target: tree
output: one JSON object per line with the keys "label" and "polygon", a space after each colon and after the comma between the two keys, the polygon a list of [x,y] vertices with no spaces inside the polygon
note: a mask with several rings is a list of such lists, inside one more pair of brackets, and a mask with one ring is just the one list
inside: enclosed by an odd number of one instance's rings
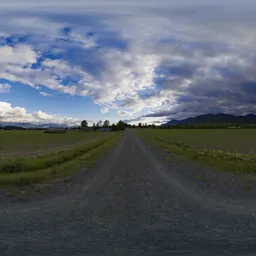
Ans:
{"label": "tree", "polygon": [[116,126],[117,130],[124,130],[126,127],[126,123],[124,123],[124,122],[120,120],[117,124]]}
{"label": "tree", "polygon": [[112,124],[111,127],[112,131],[116,131],[117,129],[116,125],[114,124]]}
{"label": "tree", "polygon": [[98,129],[97,128],[94,122],[93,125],[93,129],[94,131]]}
{"label": "tree", "polygon": [[102,120],[99,120],[98,125],[100,127],[102,127]]}
{"label": "tree", "polygon": [[104,129],[105,128],[107,128],[111,125],[110,124],[109,120],[105,120],[103,124]]}
{"label": "tree", "polygon": [[142,124],[140,122],[138,125],[139,128],[142,128]]}
{"label": "tree", "polygon": [[81,128],[88,127],[88,124],[86,120],[83,120],[81,123]]}

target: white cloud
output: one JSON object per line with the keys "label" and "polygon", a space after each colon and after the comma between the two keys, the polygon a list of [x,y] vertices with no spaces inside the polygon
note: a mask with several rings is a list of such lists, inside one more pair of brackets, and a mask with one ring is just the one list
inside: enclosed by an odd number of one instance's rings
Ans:
{"label": "white cloud", "polygon": [[94,46],[98,46],[97,45],[95,41],[94,38],[88,37],[86,37],[80,34],[75,32],[72,32],[69,34],[69,38],[72,42],[80,44],[82,47],[86,49],[96,47]]}
{"label": "white cloud", "polygon": [[41,91],[40,94],[43,96],[48,97],[53,96],[51,94],[44,92]]}
{"label": "white cloud", "polygon": [[103,113],[104,114],[109,112],[109,108],[105,106],[104,105],[101,109],[101,113]]}
{"label": "white cloud", "polygon": [[0,93],[8,93],[11,87],[9,84],[0,84]]}
{"label": "white cloud", "polygon": [[153,117],[148,117],[141,115],[143,116],[139,116],[134,118],[123,120],[123,121],[132,125],[138,125],[140,123],[144,124],[147,123],[148,125],[151,124],[160,125],[167,122],[166,118],[164,117],[158,117],[157,119]]}
{"label": "white cloud", "polygon": [[117,115],[122,116],[131,116],[133,113],[123,110],[119,110],[115,113],[117,113]]}
{"label": "white cloud", "polygon": [[1,122],[5,122],[6,123],[10,122],[21,123],[19,122],[26,123],[39,124],[52,123],[71,126],[80,124],[80,120],[74,118],[56,115],[48,114],[44,112],[39,110],[39,111],[31,113],[26,110],[25,108],[19,107],[13,107],[10,103],[6,102],[0,102],[0,118]]}
{"label": "white cloud", "polygon": [[17,15],[11,19],[6,22],[8,22],[9,32],[15,32],[19,34],[27,34],[31,33],[34,37],[34,35],[38,35],[42,36],[47,39],[56,38],[61,38],[61,30],[65,24],[66,23],[62,23],[54,21],[44,18],[36,17],[35,15],[31,16]]}
{"label": "white cloud", "polygon": [[[57,59],[55,60],[50,59],[46,59],[41,63],[42,67],[46,68],[46,70],[52,72],[53,75],[56,75],[60,77],[60,78],[64,78],[77,72],[78,74],[78,70],[71,67],[66,61]],[[82,74],[83,72],[79,70]]]}
{"label": "white cloud", "polygon": [[26,45],[19,45],[13,46],[15,47],[4,45],[6,46],[0,46],[0,57],[1,55],[0,61],[0,65],[12,64],[16,64],[24,66],[26,65],[30,65],[37,62],[38,55],[30,46]]}
{"label": "white cloud", "polygon": [[[74,74],[78,76],[80,71],[72,70],[71,67],[68,67],[69,71],[65,70],[65,66],[61,65],[55,69],[55,67],[49,68],[48,67],[43,69],[39,68],[35,69],[30,67],[25,67],[13,65],[9,65],[1,66],[0,64],[0,78],[2,78],[14,82],[20,82],[35,88],[39,87],[36,85],[41,85],[53,90],[63,93],[66,93],[72,95],[78,94],[78,87],[75,85],[65,85],[65,86],[61,84],[62,80],[61,79],[67,78],[69,74]],[[59,62],[53,62],[57,65]]]}
{"label": "white cloud", "polygon": [[101,80],[97,83],[101,86],[92,88],[94,92],[90,94],[98,104],[116,104],[117,107],[128,98],[135,99],[129,103],[131,104],[123,107],[129,107],[138,111],[145,107],[144,101],[140,100],[137,101],[138,97],[137,95],[140,91],[152,88],[154,84],[155,72],[154,72],[158,65],[160,60],[156,54],[141,54],[138,52],[124,52],[113,50],[102,52],[102,58],[105,63],[106,69],[101,72]]}

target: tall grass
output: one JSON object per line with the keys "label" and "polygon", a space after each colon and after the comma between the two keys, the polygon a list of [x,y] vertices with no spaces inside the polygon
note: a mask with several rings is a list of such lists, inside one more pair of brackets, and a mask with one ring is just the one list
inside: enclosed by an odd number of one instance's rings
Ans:
{"label": "tall grass", "polygon": [[[174,142],[189,146],[193,148],[200,149],[220,149],[224,151],[238,152],[245,153],[252,153],[256,154],[256,144],[254,138],[256,138],[256,129],[145,129],[141,129],[145,132],[154,136],[161,137],[174,143]],[[140,129],[137,130],[140,131]]]}
{"label": "tall grass", "polygon": [[0,160],[0,173],[6,172],[7,173],[12,173],[23,172],[48,168],[57,165],[74,159],[99,146],[109,140],[109,138],[105,139],[107,138],[96,141],[98,142],[92,142],[85,145],[77,147],[73,149],[62,151],[57,152],[40,156],[35,156],[17,157],[5,159]]}
{"label": "tall grass", "polygon": [[[107,150],[113,146],[118,140],[122,134],[122,132],[120,132],[109,138],[92,143],[88,144],[83,148],[81,147],[71,150],[61,152],[59,157],[57,152],[52,158],[50,155],[48,155],[41,158],[45,160],[45,162],[39,162],[42,161],[39,157],[25,158],[26,164],[22,165],[17,161],[20,159],[15,159],[20,166],[25,166],[25,169],[17,169],[20,171],[12,171],[0,172],[0,185],[5,186],[15,185],[16,186],[22,186],[41,182],[50,180],[57,177],[64,177],[69,175],[80,168],[84,167],[88,167],[92,166],[95,161]],[[11,168],[12,164],[11,162],[8,168]],[[35,169],[31,169],[31,166],[35,166]],[[47,166],[47,162],[50,166]],[[44,169],[43,166],[46,166]]]}
{"label": "tall grass", "polygon": [[145,132],[138,132],[138,134],[144,137],[150,141],[158,146],[162,147],[165,151],[176,154],[183,155],[188,158],[214,167],[219,170],[225,171],[229,171],[235,173],[239,173],[256,174],[256,154],[250,153],[232,152],[224,150],[216,149],[206,149],[202,148],[200,149],[192,147],[182,143],[172,142],[171,140],[167,139],[159,134],[159,136],[153,135],[149,133]]}

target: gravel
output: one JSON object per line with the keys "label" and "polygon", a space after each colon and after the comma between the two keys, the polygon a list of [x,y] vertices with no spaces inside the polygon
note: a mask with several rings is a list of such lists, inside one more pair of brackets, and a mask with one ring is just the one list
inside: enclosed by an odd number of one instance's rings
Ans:
{"label": "gravel", "polygon": [[110,151],[92,168],[88,170],[81,170],[67,183],[52,184],[52,188],[46,193],[35,193],[26,194],[21,197],[2,197],[0,204],[0,255],[122,255],[127,254],[152,255],[256,255],[256,201],[254,196],[238,189],[224,190],[222,186],[209,186],[195,175],[199,169],[202,174],[210,171],[196,165],[185,162],[173,156],[168,161],[162,151],[143,141],[131,131],[127,131],[115,148]]}

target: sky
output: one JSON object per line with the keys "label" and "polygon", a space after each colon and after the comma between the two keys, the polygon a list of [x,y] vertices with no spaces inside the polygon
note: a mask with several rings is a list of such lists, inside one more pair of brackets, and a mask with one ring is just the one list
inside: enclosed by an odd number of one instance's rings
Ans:
{"label": "sky", "polygon": [[223,113],[241,115],[256,113],[256,1],[252,0],[135,0],[96,0],[92,1],[66,0],[22,1],[9,0],[0,2],[0,122],[55,123],[66,125],[77,125],[84,119],[91,124],[99,120],[109,119],[111,123],[121,120],[134,124],[141,122],[160,124],[173,119],[181,119],[207,113]]}

